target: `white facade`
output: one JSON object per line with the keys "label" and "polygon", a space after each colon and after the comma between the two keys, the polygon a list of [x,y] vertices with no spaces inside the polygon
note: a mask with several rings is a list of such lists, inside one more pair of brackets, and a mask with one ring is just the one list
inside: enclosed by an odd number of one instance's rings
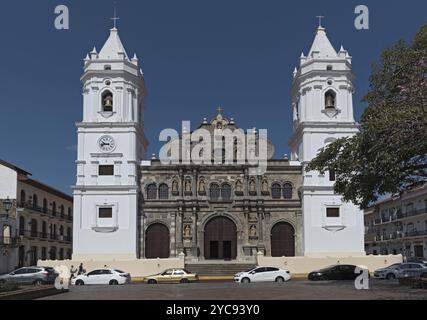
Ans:
{"label": "white facade", "polygon": [[389,197],[377,203],[365,211],[365,247],[368,254],[401,254],[407,258],[427,259],[427,184],[414,187],[400,195],[397,194]]}
{"label": "white facade", "polygon": [[78,138],[77,182],[74,188],[74,234],[73,259],[136,259],[138,250],[137,236],[138,188],[138,166],[144,156],[147,144],[143,129],[143,115],[145,90],[143,75],[136,57],[129,59],[119,37],[117,29],[113,28],[107,41],[98,55],[96,48],[85,58],[84,73],[81,79],[83,86],[83,121],[77,124]]}
{"label": "white facade", "polygon": [[[299,68],[294,71],[294,79],[291,93],[294,118],[294,132],[290,142],[292,154],[292,160],[300,161],[304,168],[314,158],[320,149],[337,139],[343,137],[351,136],[358,132],[358,125],[353,118],[353,106],[352,97],[354,89],[352,83],[354,77],[351,70],[351,58],[346,50],[341,47],[340,51],[336,52],[326,35],[325,29],[319,26],[312,46],[307,56],[301,55]],[[333,174],[322,175],[318,172],[307,172],[303,171],[303,186],[301,191],[304,223],[304,255],[309,256],[364,255],[364,235],[363,212],[357,207],[351,203],[343,202],[341,196],[334,193],[333,186],[334,182]]]}

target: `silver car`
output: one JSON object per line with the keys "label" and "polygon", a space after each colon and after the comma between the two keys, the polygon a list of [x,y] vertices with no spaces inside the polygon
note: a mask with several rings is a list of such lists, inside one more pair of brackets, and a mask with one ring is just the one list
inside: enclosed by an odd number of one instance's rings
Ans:
{"label": "silver car", "polygon": [[378,269],[374,271],[374,277],[377,278],[381,279],[385,279],[389,280],[396,279],[396,276],[398,269],[404,263],[397,263],[387,267]]}
{"label": "silver car", "polygon": [[36,285],[48,284],[53,283],[58,275],[53,268],[47,267],[25,267],[16,270],[8,274],[2,275],[0,277],[0,284],[10,283],[27,285],[31,284]]}
{"label": "silver car", "polygon": [[427,272],[427,266],[421,263],[407,263],[403,266],[399,267],[399,271],[398,269],[396,276],[398,279],[407,278],[420,278],[421,274]]}

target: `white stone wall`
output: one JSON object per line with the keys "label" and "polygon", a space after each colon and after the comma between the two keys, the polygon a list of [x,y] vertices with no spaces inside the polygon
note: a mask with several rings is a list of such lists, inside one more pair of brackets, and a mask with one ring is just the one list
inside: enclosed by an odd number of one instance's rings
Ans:
{"label": "white stone wall", "polygon": [[380,268],[386,267],[395,263],[402,263],[402,255],[392,255],[376,256],[372,255],[362,256],[334,256],[312,257],[264,257],[262,254],[258,256],[258,266],[272,266],[289,270],[293,274],[307,274],[313,271],[329,266],[339,264],[349,264],[359,266],[366,266],[371,273]]}

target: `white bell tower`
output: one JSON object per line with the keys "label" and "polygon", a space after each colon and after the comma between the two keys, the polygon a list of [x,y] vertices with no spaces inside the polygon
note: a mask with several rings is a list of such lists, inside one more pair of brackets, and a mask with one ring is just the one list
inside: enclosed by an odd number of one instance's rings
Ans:
{"label": "white bell tower", "polygon": [[144,135],[143,126],[145,88],[143,75],[136,55],[130,60],[118,35],[118,31],[115,27],[110,30],[110,35],[99,54],[95,48],[84,60],[84,72],[81,78],[83,85],[83,122],[77,123],[78,137],[77,181],[74,189],[74,237],[73,260],[87,260],[136,259],[138,250],[137,231],[138,201],[139,190],[138,167],[145,154],[148,143]]}
{"label": "white bell tower", "polygon": [[[339,138],[353,135],[358,132],[358,124],[354,121],[352,96],[354,89],[352,82],[354,78],[352,73],[351,58],[346,50],[342,47],[337,53],[329,40],[323,27],[319,26],[312,46],[307,56],[301,53],[299,69],[295,69],[292,89],[293,125],[293,135],[289,142],[292,153],[292,160],[299,160],[304,168],[313,159],[321,148]],[[303,171],[303,184],[301,192],[303,209],[303,219],[304,227],[303,238],[304,256],[356,256],[365,255],[364,248],[364,235],[363,212],[357,207],[351,203],[343,202],[341,196],[334,193],[334,172],[327,172],[323,175],[316,171],[307,172]]]}

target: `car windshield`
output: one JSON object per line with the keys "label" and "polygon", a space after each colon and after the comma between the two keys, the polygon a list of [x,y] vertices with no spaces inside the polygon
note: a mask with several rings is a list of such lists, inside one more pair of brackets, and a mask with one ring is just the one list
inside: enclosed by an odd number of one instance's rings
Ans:
{"label": "car windshield", "polygon": [[258,268],[257,266],[256,268],[252,268],[245,271],[243,272],[247,273]]}
{"label": "car windshield", "polygon": [[400,263],[396,263],[394,264],[387,267],[388,268],[396,268],[402,264]]}

